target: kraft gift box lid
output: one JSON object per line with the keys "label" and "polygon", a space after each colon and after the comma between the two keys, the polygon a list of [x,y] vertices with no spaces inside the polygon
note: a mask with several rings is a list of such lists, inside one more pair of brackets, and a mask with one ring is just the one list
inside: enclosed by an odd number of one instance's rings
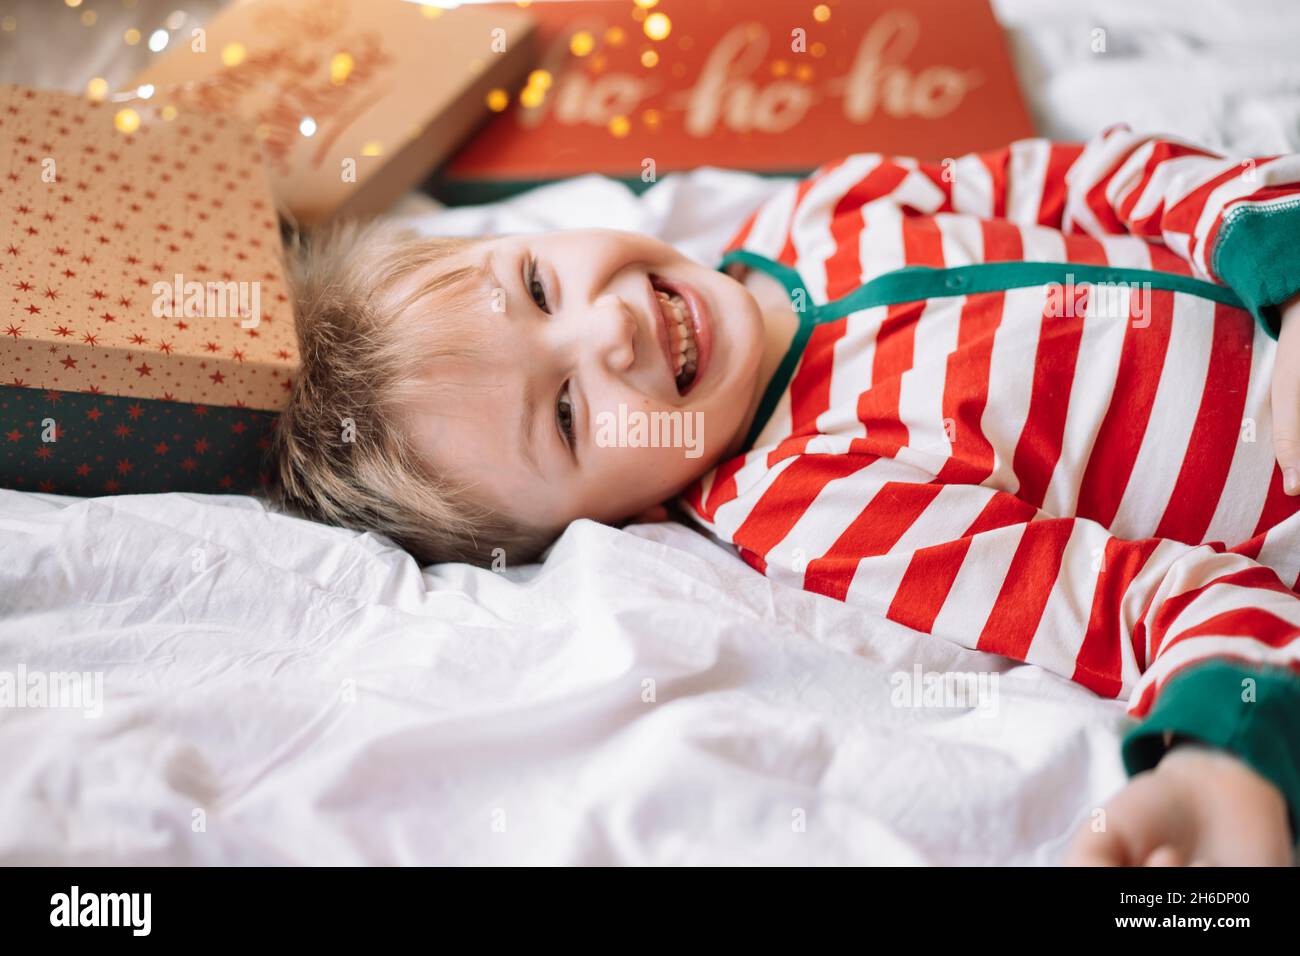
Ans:
{"label": "kraft gift box lid", "polygon": [[248,0],[225,9],[203,27],[184,37],[133,81],[179,107],[237,116],[249,125],[266,149],[276,198],[300,225],[309,226],[332,216],[366,216],[383,211],[448,157],[491,113],[488,103],[508,94],[533,65],[534,17],[514,5],[492,10],[469,6],[449,10],[397,0]]}
{"label": "kraft gift box lid", "polygon": [[659,0],[648,9],[623,0],[541,2],[528,7],[539,23],[539,66],[518,98],[452,158],[429,186],[438,197],[452,203],[486,201],[538,183],[592,171],[620,179],[639,190],[664,173],[710,165],[769,174],[804,174],[832,158],[852,152],[886,152],[934,160],[1001,146],[1034,133],[1001,30],[985,0],[826,0],[745,0]]}
{"label": "kraft gift box lid", "polygon": [[0,156],[0,385],[57,392],[81,392],[267,410],[282,408],[298,361],[291,307],[286,293],[279,228],[260,150],[251,132],[226,117],[177,112],[136,100],[127,105],[11,86],[0,86],[0,141],[12,147]]}

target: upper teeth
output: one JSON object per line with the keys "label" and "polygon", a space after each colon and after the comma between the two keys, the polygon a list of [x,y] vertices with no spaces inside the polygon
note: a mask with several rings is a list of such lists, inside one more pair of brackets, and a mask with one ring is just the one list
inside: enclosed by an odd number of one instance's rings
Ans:
{"label": "upper teeth", "polygon": [[694,330],[689,318],[689,311],[681,298],[675,293],[667,293],[661,290],[655,290],[668,321],[670,353],[674,356],[674,375],[680,377],[683,371],[689,366],[692,373],[698,357],[698,351]]}

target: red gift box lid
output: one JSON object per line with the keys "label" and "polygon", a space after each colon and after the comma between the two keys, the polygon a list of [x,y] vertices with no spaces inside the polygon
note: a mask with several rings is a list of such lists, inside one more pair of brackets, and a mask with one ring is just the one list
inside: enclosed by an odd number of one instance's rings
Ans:
{"label": "red gift box lid", "polygon": [[660,0],[648,8],[622,0],[586,2],[540,2],[527,8],[537,18],[542,59],[518,97],[453,158],[441,175],[440,193],[466,200],[473,184],[530,184],[592,171],[641,183],[666,172],[710,165],[777,174],[807,172],[833,157],[854,151],[887,152],[934,160],[998,146],[1034,134],[999,26],[984,0],[887,0],[828,0],[824,3],[783,0]]}

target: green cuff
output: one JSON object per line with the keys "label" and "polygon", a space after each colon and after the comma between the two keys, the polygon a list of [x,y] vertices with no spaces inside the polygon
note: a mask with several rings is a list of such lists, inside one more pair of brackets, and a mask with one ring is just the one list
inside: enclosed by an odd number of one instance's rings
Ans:
{"label": "green cuff", "polygon": [[1233,753],[1279,789],[1286,801],[1293,840],[1300,829],[1300,676],[1280,667],[1253,666],[1213,659],[1177,673],[1160,692],[1149,716],[1123,736],[1121,751],[1125,769],[1130,776],[1154,768],[1166,751],[1165,733],[1185,735]]}
{"label": "green cuff", "polygon": [[1220,228],[1211,259],[1213,274],[1234,291],[1270,336],[1277,340],[1281,321],[1279,305],[1300,291],[1300,199],[1269,206],[1242,203],[1228,211]]}

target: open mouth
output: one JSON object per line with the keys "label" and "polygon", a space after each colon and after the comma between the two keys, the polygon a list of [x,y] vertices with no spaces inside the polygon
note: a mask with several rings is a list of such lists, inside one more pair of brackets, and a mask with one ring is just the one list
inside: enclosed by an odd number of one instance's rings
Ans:
{"label": "open mouth", "polygon": [[662,318],[667,334],[667,348],[670,366],[679,395],[685,395],[696,380],[700,362],[700,344],[697,336],[698,318],[687,301],[672,284],[657,276],[651,276],[650,281],[659,305]]}

